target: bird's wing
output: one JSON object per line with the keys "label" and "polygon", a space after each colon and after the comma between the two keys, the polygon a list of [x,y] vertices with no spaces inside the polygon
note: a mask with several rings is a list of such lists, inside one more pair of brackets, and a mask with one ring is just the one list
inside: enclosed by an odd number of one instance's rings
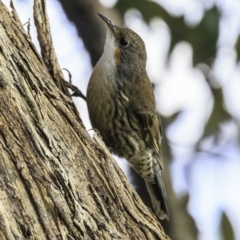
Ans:
{"label": "bird's wing", "polygon": [[160,164],[161,168],[163,168],[163,165],[161,155],[161,149],[160,147],[162,135],[162,130],[160,118],[158,113],[150,114],[144,113],[142,114],[128,109],[128,115],[129,121],[133,129],[138,132],[141,138],[145,140],[146,146],[150,149],[152,149],[156,156]]}
{"label": "bird's wing", "polygon": [[160,146],[162,135],[162,130],[160,116],[156,111],[155,100],[152,85],[147,77],[146,81],[139,81],[139,83],[135,85],[131,93],[126,93],[128,100],[128,104],[126,105],[126,109],[130,124],[134,130],[138,132],[140,137],[145,141],[147,147],[153,150],[156,155],[162,169],[163,165],[161,161],[161,151]]}

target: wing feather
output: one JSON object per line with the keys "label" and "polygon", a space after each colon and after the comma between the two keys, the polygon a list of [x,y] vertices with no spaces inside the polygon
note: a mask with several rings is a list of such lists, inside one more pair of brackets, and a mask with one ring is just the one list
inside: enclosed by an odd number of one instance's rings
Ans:
{"label": "wing feather", "polygon": [[160,117],[156,111],[156,107],[154,95],[152,85],[146,74],[143,81],[139,81],[135,84],[134,88],[124,88],[127,89],[132,89],[132,93],[126,92],[120,95],[124,96],[123,102],[125,103],[128,119],[132,127],[139,135],[145,142],[147,147],[153,151],[159,161],[161,168],[163,166],[161,158],[161,151],[160,147],[162,135],[162,129]]}

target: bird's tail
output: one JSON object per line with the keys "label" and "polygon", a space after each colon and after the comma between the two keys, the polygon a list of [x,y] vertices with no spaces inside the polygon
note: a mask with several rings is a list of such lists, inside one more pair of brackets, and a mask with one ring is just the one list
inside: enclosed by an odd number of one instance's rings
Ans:
{"label": "bird's tail", "polygon": [[169,220],[169,214],[167,204],[166,190],[165,189],[161,175],[161,171],[158,167],[155,172],[156,184],[152,184],[148,182],[146,182],[147,187],[152,203],[154,210],[158,218],[161,219],[161,220],[167,218],[165,219]]}

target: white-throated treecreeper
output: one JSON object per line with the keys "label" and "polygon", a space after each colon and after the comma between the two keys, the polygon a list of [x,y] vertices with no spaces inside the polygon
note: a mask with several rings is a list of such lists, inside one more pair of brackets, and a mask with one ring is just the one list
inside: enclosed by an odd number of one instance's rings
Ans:
{"label": "white-throated treecreeper", "polygon": [[103,54],[94,68],[88,84],[86,99],[90,118],[93,127],[99,131],[103,139],[110,151],[119,156],[126,158],[139,175],[145,180],[152,202],[156,214],[160,219],[169,218],[169,215],[166,200],[166,193],[161,175],[163,168],[161,153],[161,143],[162,133],[160,117],[157,112],[153,90],[153,88],[146,71],[146,62],[147,58],[145,44],[138,34],[126,27],[120,27],[114,24],[112,21],[102,14],[98,13],[108,27],[106,40]]}

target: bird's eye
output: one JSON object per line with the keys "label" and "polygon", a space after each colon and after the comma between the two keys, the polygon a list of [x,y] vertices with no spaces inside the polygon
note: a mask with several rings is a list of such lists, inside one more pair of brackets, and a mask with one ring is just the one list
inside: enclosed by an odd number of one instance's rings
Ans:
{"label": "bird's eye", "polygon": [[124,47],[128,46],[129,42],[127,39],[123,38],[121,38],[120,41],[120,45]]}

